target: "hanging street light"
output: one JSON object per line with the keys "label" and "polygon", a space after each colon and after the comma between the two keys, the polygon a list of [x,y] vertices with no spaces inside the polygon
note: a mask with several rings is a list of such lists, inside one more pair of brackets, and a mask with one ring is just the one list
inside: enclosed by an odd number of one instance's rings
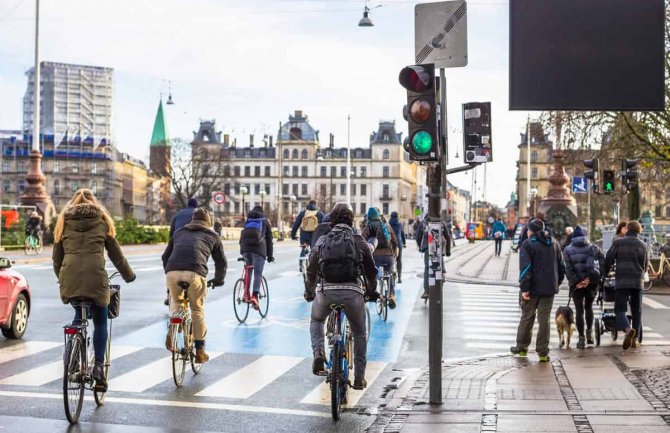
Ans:
{"label": "hanging street light", "polygon": [[370,10],[366,4],[364,8],[363,18],[360,20],[358,26],[361,27],[370,27],[374,26],[374,25],[369,17],[369,10]]}

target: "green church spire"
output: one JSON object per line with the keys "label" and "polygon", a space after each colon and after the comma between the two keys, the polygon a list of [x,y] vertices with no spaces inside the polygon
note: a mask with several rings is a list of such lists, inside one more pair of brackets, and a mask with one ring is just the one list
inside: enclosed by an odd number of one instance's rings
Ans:
{"label": "green church spire", "polygon": [[154,125],[150,146],[168,146],[170,145],[168,133],[163,110],[162,99],[159,104],[155,120]]}

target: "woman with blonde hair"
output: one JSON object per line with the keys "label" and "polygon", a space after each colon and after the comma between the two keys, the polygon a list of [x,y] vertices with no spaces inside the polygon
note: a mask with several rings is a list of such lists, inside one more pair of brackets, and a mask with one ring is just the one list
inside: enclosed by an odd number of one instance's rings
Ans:
{"label": "woman with blonde hair", "polygon": [[[107,319],[110,296],[104,253],[106,248],[110,259],[125,281],[130,282],[135,281],[135,275],[127,262],[115,237],[116,233],[114,223],[108,212],[97,201],[92,191],[88,189],[79,189],[59,215],[56,223],[54,235],[53,258],[54,271],[58,279],[61,299],[66,305],[72,298],[89,298],[93,303],[90,311],[94,325],[93,343],[95,355],[95,362],[93,373],[97,390],[106,391],[107,385],[105,380],[103,367],[108,335]],[[73,324],[79,323],[81,319],[81,310],[76,308]]]}

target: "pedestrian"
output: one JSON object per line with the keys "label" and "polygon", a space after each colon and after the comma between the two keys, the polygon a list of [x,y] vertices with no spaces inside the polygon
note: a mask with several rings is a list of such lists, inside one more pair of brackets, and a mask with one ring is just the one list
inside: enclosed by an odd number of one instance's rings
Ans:
{"label": "pedestrian", "polygon": [[572,234],[572,241],[564,248],[563,253],[570,296],[574,301],[576,316],[576,322],[579,338],[577,345],[577,349],[585,349],[585,343],[590,345],[594,344],[593,333],[593,303],[596,295],[600,277],[600,270],[604,268],[604,255],[597,245],[590,243],[581,227],[577,225]]}
{"label": "pedestrian", "polygon": [[502,222],[502,218],[498,217],[496,221],[493,224],[492,231],[495,244],[495,256],[501,256],[502,243],[505,235],[506,225]]}
{"label": "pedestrian", "polygon": [[527,351],[532,339],[532,330],[537,315],[539,328],[536,340],[536,351],[540,362],[549,362],[550,322],[550,316],[553,306],[554,297],[559,291],[559,287],[565,277],[565,267],[560,247],[545,228],[544,222],[537,217],[527,224],[529,236],[521,245],[519,258],[520,274],[519,278],[522,315],[517,330],[516,346],[510,348],[511,353],[523,357],[527,356]]}
{"label": "pedestrian", "polygon": [[[187,207],[180,210],[174,216],[171,221],[169,233],[169,238],[171,239],[176,231],[180,229],[191,222],[195,209],[198,208],[198,201],[194,198],[189,198],[187,202]],[[164,305],[168,306],[170,294],[169,293],[169,289],[167,289],[166,297],[164,300]]]}
{"label": "pedestrian", "polygon": [[274,260],[273,253],[273,241],[272,228],[266,218],[262,206],[256,206],[248,212],[245,224],[240,236],[240,252],[246,263],[253,266],[253,291],[249,300],[255,310],[259,310],[259,295],[265,261],[271,264]]}
{"label": "pedestrian", "polygon": [[[419,251],[423,253],[424,259],[424,264],[423,293],[421,296],[422,299],[428,299],[429,295],[429,265],[430,253],[428,249],[428,235],[429,233],[428,218],[427,216],[419,223],[415,234],[415,238]],[[451,233],[448,229],[446,223],[442,220],[442,233],[444,241],[444,246],[443,255],[449,257],[451,254],[452,241],[451,237]]]}
{"label": "pedestrian", "polygon": [[[615,311],[618,328],[625,331],[622,349],[626,350],[632,347],[639,347],[639,337],[641,333],[641,317],[642,291],[644,284],[644,275],[649,266],[649,253],[645,243],[639,238],[642,228],[639,222],[635,221],[627,222],[625,235],[614,240],[606,255],[604,270],[604,275],[607,275],[610,269],[615,265]],[[626,314],[629,302],[632,315],[632,327]]]}
{"label": "pedestrian", "polygon": [[223,225],[220,219],[216,219],[214,223],[214,227],[213,228],[219,237],[221,237]]}
{"label": "pedestrian", "polygon": [[571,226],[567,226],[565,229],[564,234],[565,232],[565,238],[562,244],[562,250],[565,250],[571,243],[575,229]]}
{"label": "pedestrian", "polygon": [[[548,232],[553,239],[554,235],[553,230],[550,224],[546,221],[545,216],[543,212],[537,212],[536,216],[529,219],[530,222],[533,219],[538,219],[542,221],[544,225],[544,230]],[[529,237],[528,230],[528,224],[522,230],[519,241],[519,246]]]}
{"label": "pedestrian", "polygon": [[402,283],[402,252],[406,245],[406,239],[404,229],[404,225],[400,221],[398,214],[395,210],[391,215],[389,222],[389,224],[393,231],[395,232],[398,243],[398,254],[396,259],[397,279],[397,283]]}
{"label": "pedestrian", "polygon": [[625,221],[621,221],[617,226],[617,228],[615,234],[615,239],[621,238],[625,236],[627,232],[627,224],[629,224]]}
{"label": "pedestrian", "polygon": [[[379,267],[384,266],[390,274],[393,274],[396,264],[395,259],[397,255],[398,247],[398,240],[392,228],[383,219],[383,217],[375,207],[369,207],[367,214],[367,224],[363,229],[361,235],[366,240],[372,237],[376,237],[378,243],[376,248],[373,253],[375,265]],[[388,304],[390,309],[395,309],[396,305],[395,294],[395,280],[391,277]]]}

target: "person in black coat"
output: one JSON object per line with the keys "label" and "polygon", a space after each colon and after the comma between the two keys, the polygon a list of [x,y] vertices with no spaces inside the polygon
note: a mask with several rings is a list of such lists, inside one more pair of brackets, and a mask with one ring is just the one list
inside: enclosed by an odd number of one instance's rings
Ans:
{"label": "person in black coat", "polygon": [[271,226],[265,217],[263,210],[260,206],[256,206],[249,211],[245,225],[240,237],[240,253],[248,264],[253,265],[253,292],[250,300],[253,306],[257,311],[259,308],[259,303],[258,298],[260,291],[264,266],[266,260],[270,263],[274,261],[273,252],[273,238]]}
{"label": "person in black coat", "polygon": [[313,248],[320,237],[326,234],[331,230],[330,219],[330,214],[325,214],[321,222],[317,227],[312,236],[311,247]]}
{"label": "person in black coat", "polygon": [[[169,239],[171,239],[176,231],[180,229],[191,222],[193,215],[194,211],[198,208],[198,201],[194,198],[190,198],[187,203],[187,207],[178,211],[172,219],[170,226],[169,235]],[[164,305],[168,306],[170,301],[169,302],[170,295],[168,289],[167,295],[164,301]]]}

